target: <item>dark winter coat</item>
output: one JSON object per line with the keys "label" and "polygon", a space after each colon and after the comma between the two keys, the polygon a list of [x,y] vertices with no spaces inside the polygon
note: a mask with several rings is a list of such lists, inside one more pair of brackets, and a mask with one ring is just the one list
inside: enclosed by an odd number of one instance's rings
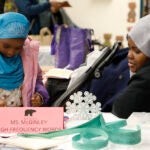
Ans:
{"label": "dark winter coat", "polygon": [[150,99],[149,101],[150,95],[150,61],[148,61],[136,74],[132,76],[130,80],[127,88],[115,98],[115,99],[112,112],[117,116],[121,118],[127,118],[134,112],[150,112]]}

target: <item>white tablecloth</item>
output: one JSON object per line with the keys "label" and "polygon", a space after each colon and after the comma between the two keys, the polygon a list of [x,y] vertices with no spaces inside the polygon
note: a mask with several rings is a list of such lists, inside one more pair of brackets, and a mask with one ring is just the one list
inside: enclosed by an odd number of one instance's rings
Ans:
{"label": "white tablecloth", "polygon": [[[139,125],[140,125],[141,129],[141,137],[142,139],[140,143],[135,145],[124,145],[116,144],[109,142],[108,146],[100,150],[150,150],[150,113],[134,113],[128,118],[127,123],[127,128],[132,129],[136,129],[136,126]],[[61,145],[55,149],[52,150],[76,150],[72,148],[71,141],[62,145]],[[103,113],[103,116],[106,122],[115,121],[116,119],[117,118],[113,115],[109,113]],[[78,123],[76,122],[72,123],[70,124],[73,124]]]}

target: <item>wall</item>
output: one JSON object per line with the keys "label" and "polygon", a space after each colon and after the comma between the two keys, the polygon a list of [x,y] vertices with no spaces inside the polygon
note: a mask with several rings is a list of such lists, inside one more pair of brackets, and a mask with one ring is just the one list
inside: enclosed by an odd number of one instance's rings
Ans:
{"label": "wall", "polygon": [[[71,8],[65,8],[66,11],[75,23],[81,27],[86,28],[93,28],[95,32],[96,38],[98,38],[101,42],[102,44],[104,41],[104,37],[103,37],[105,33],[109,33],[112,34],[111,43],[113,44],[117,35],[121,35],[125,38],[123,42],[126,47],[126,35],[128,31],[128,27],[132,27],[137,20],[139,19],[140,15],[140,0],[68,0],[72,6]],[[130,10],[128,5],[128,3],[133,2],[137,3],[136,4],[135,13],[136,11],[136,17],[135,22],[131,23],[130,24],[127,20],[128,18],[128,14]]]}

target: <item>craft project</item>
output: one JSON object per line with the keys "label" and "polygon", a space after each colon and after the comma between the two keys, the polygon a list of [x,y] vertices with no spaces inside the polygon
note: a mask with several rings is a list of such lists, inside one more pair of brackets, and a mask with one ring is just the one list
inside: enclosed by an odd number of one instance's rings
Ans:
{"label": "craft project", "polygon": [[128,17],[127,21],[131,23],[134,23],[136,19],[136,11],[135,13],[136,3],[134,2],[130,2],[128,5],[130,10],[129,11],[128,13]]}
{"label": "craft project", "polygon": [[104,36],[104,40],[105,40],[103,45],[105,45],[111,47],[112,46],[111,41],[112,35],[110,33],[106,33],[102,36]]}

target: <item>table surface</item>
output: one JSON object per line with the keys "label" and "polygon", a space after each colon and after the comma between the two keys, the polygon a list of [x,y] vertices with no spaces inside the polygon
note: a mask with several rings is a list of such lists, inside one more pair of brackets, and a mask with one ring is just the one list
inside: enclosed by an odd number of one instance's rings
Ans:
{"label": "table surface", "polygon": [[[127,127],[131,129],[136,129],[136,125],[140,125],[141,129],[141,137],[142,139],[140,143],[135,145],[124,145],[116,144],[109,142],[108,146],[100,150],[149,150],[150,148],[150,113],[133,113],[127,120]],[[52,140],[48,139],[35,139],[30,141],[30,139],[26,138],[27,139],[22,139],[17,137],[9,138],[6,139],[0,138],[0,143],[4,143],[4,141],[8,141],[22,143],[28,143],[28,146],[32,147],[32,149],[36,149],[37,150],[42,149],[41,146],[41,145],[44,147],[50,150],[74,150],[76,149],[72,148],[72,144],[71,139],[72,135],[70,135],[68,136],[59,137],[57,138]],[[106,122],[115,121],[119,119],[117,117],[110,113],[103,113],[103,116]],[[79,120],[71,120],[65,125],[68,127],[72,127],[84,123],[82,122],[86,122],[86,120],[83,121]],[[18,147],[14,147],[9,145],[1,144],[0,146],[0,150],[24,150]],[[55,147],[48,148],[48,144],[49,146],[51,145],[52,147],[52,143],[54,146]]]}
{"label": "table surface", "polygon": [[[150,113],[133,113],[127,120],[127,128],[130,129],[136,129],[136,128],[138,124],[141,128],[141,139],[142,139],[140,143],[135,145],[127,145],[115,144],[111,142],[109,142],[108,146],[104,148],[100,149],[103,150],[149,150],[150,148]],[[114,121],[119,118],[110,113],[103,113],[103,116],[106,122]],[[71,142],[69,142],[62,145],[53,150],[76,150],[72,148]],[[73,122],[75,123],[71,123],[71,125],[77,123],[77,121]]]}

